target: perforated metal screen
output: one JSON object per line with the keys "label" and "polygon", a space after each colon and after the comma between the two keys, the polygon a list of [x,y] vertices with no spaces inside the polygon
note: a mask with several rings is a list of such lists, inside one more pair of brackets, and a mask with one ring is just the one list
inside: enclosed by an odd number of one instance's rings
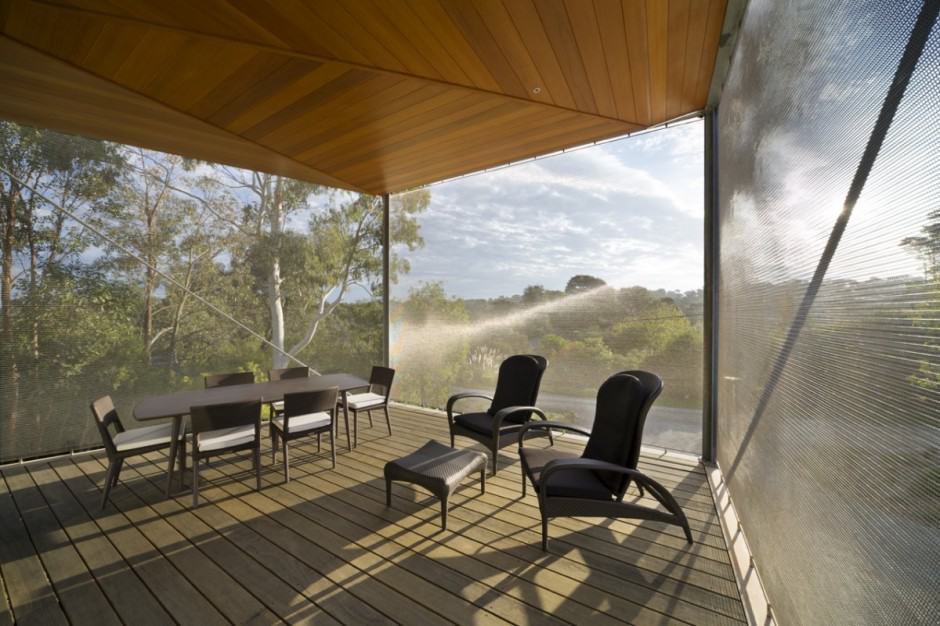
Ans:
{"label": "perforated metal screen", "polygon": [[720,284],[718,456],[778,619],[783,624],[939,623],[940,581],[940,195],[940,37],[935,2],[838,2],[751,0],[719,110]]}
{"label": "perforated metal screen", "polygon": [[328,190],[293,180],[206,163],[194,164],[175,156],[0,122],[0,463],[101,445],[101,439],[88,407],[92,400],[106,394],[113,396],[125,426],[134,426],[133,407],[142,397],[202,387],[205,374],[250,371],[263,381],[271,368],[305,364],[323,373],[342,371],[368,376],[371,366],[382,361],[382,210],[379,198]]}

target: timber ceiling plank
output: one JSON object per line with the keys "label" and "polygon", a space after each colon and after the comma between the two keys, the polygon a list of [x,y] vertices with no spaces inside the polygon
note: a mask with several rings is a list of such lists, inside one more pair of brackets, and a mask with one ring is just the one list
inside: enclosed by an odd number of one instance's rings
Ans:
{"label": "timber ceiling plank", "polygon": [[611,86],[617,111],[617,117],[621,119],[636,120],[637,116],[635,107],[633,79],[627,48],[627,41],[623,15],[623,10],[620,0],[596,0],[597,18],[602,44],[606,52],[606,60],[610,75]]}
{"label": "timber ceiling plank", "polygon": [[668,30],[666,88],[666,117],[675,117],[680,114],[682,109],[684,74],[684,61],[686,57],[686,48],[688,44],[689,20],[691,9],[691,0],[669,0],[668,7]]}
{"label": "timber ceiling plank", "polygon": [[[634,2],[630,0],[622,0],[622,6],[628,49],[628,57],[631,69],[631,76],[633,80],[635,109],[637,117],[637,122],[641,124],[652,124],[655,118],[652,113],[650,54],[646,2]],[[659,6],[657,2],[653,5]]]}
{"label": "timber ceiling plank", "polygon": [[[437,173],[450,176],[621,134],[704,107],[726,0],[249,0],[126,0],[0,0],[0,31],[13,40],[67,64],[70,79],[94,82],[101,107],[107,90],[96,80],[110,84],[124,105],[136,94],[136,113],[155,107],[187,128],[199,127],[201,139],[219,143],[196,151],[230,154],[235,145],[248,146],[252,163],[273,162],[343,186],[383,193],[413,186]],[[90,115],[79,125],[95,137],[107,134],[108,117],[91,130]],[[192,147],[191,139],[177,138],[180,146]],[[153,141],[152,128],[140,131]]]}
{"label": "timber ceiling plank", "polygon": [[595,114],[599,112],[569,18],[563,0],[534,0],[538,15],[552,46],[555,55],[573,95],[578,110]]}
{"label": "timber ceiling plank", "polygon": [[618,114],[612,89],[610,74],[597,20],[593,2],[582,3],[578,0],[565,0],[566,12],[574,34],[598,112],[608,117],[617,118]]}
{"label": "timber ceiling plank", "polygon": [[549,89],[547,88],[539,70],[503,3],[498,0],[474,0],[473,5],[477,13],[493,36],[493,40],[500,50],[519,80],[528,97],[537,101],[554,103]]}
{"label": "timber ceiling plank", "polygon": [[[267,171],[336,187],[356,188],[351,184],[282,156],[126,90],[107,81],[94,78],[84,72],[0,35],[0,110],[7,119],[28,125],[54,128],[66,132],[127,143],[201,159],[226,163],[246,168]],[[105,127],[100,123],[103,118],[109,121]]]}

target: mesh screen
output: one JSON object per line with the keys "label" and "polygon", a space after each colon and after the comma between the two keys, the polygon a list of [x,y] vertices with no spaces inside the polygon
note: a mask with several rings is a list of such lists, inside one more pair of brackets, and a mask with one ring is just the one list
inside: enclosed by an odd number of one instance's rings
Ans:
{"label": "mesh screen", "polygon": [[[782,2],[751,0],[719,111],[720,222],[719,457],[772,604],[781,623],[937,623],[940,619],[937,565],[940,561],[940,221],[940,29],[926,21],[926,43],[868,176],[860,165],[867,144],[880,135],[875,126],[922,7],[921,2]],[[841,213],[853,180],[865,183],[853,211]],[[840,215],[849,220],[840,240],[832,235]],[[824,278],[815,292],[811,279],[824,270]]]}
{"label": "mesh screen", "polygon": [[[409,249],[399,243],[392,248],[409,268],[391,287],[391,363],[398,370],[393,394],[404,402],[442,408],[451,394],[462,391],[493,392],[500,362],[514,353],[537,353],[549,360],[537,404],[554,418],[591,427],[598,386],[614,372],[642,368],[661,375],[665,388],[650,414],[644,433],[644,443],[693,452],[701,448],[702,364],[702,195],[703,123],[697,122],[580,150],[440,184],[392,197],[392,213],[402,211],[419,196],[429,202],[427,212],[417,217],[424,246]],[[457,409],[474,408],[469,400]]]}
{"label": "mesh screen", "polygon": [[380,198],[343,193],[283,178],[204,163],[189,163],[178,157],[0,122],[0,168],[0,225],[2,296],[0,314],[0,462],[102,445],[88,407],[92,398],[111,393],[125,426],[133,426],[133,405],[143,396],[202,386],[205,374],[251,370],[262,381],[270,368],[306,364],[323,373],[342,371],[368,376],[371,365],[382,361],[382,211]]}

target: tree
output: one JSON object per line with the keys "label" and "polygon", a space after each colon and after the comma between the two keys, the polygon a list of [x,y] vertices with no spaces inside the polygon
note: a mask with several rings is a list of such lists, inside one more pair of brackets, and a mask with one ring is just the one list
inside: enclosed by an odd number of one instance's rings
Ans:
{"label": "tree", "polygon": [[[15,412],[21,366],[28,363],[33,377],[37,375],[42,349],[38,321],[34,318],[27,320],[29,330],[21,330],[20,336],[28,337],[28,346],[19,359],[16,354],[17,342],[14,336],[14,293],[22,302],[30,299],[43,288],[44,280],[58,270],[66,270],[63,259],[80,247],[84,236],[81,230],[70,225],[65,214],[50,206],[41,196],[50,197],[60,206],[73,213],[82,213],[114,184],[121,159],[112,144],[22,126],[9,122],[0,122],[0,226],[0,373],[0,388],[5,389],[4,398],[0,399],[0,415],[9,415]],[[14,264],[18,257],[25,272],[16,274]]]}
{"label": "tree", "polygon": [[164,286],[159,272],[168,270],[178,250],[178,239],[184,236],[194,214],[192,201],[174,192],[181,184],[185,166],[181,157],[148,151],[141,148],[126,147],[122,150],[125,164],[118,186],[106,201],[101,203],[98,222],[111,238],[122,244],[129,252],[116,248],[109,249],[107,261],[109,268],[122,273],[139,283],[144,295],[140,326],[140,340],[145,363],[150,363],[154,342],[162,336],[155,331],[154,315],[157,289]]}
{"label": "tree", "polygon": [[545,300],[546,294],[545,288],[541,285],[530,285],[525,288],[522,295],[522,300],[525,305],[530,306],[540,304]]}
{"label": "tree", "polygon": [[425,406],[441,407],[445,403],[467,362],[468,354],[468,342],[466,334],[468,316],[462,300],[446,296],[442,282],[423,283],[410,291],[407,300],[396,304],[396,319],[397,337],[392,347],[398,395],[403,401]]}
{"label": "tree", "polygon": [[575,275],[567,282],[565,289],[565,294],[572,295],[582,293],[601,287],[606,286],[606,282],[599,278],[588,275]]}
{"label": "tree", "polygon": [[927,390],[940,391],[940,324],[937,320],[937,312],[940,307],[940,208],[930,212],[927,217],[927,222],[921,229],[921,235],[909,237],[902,240],[900,245],[910,250],[920,258],[923,263],[928,295],[917,306],[913,316],[913,324],[924,337],[925,348],[930,357],[920,362],[916,373],[910,375],[910,380],[913,385]]}
{"label": "tree", "polygon": [[[292,357],[298,357],[313,341],[322,324],[349,295],[351,289],[358,287],[373,295],[381,282],[382,211],[381,198],[338,191],[278,176],[215,166],[213,172],[218,182],[244,201],[240,230],[243,237],[244,258],[250,267],[269,314],[272,367],[285,367]],[[429,201],[429,191],[406,194],[392,208],[390,229],[393,240],[412,249],[422,243],[414,215],[425,209]],[[390,271],[392,279],[401,271],[407,271],[407,263],[392,255]],[[306,232],[296,227],[301,216],[308,216]]]}

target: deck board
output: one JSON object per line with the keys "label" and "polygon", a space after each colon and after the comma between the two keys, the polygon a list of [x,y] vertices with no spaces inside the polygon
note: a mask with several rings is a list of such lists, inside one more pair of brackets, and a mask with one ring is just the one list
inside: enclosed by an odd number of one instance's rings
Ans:
{"label": "deck board", "polygon": [[[452,496],[448,531],[440,530],[438,503],[425,491],[396,483],[391,507],[385,507],[384,462],[413,450],[429,438],[448,441],[446,423],[441,415],[405,407],[392,407],[393,437],[388,437],[381,419],[370,429],[365,415],[360,418],[360,445],[349,453],[340,445],[335,472],[313,442],[292,445],[291,483],[284,483],[280,464],[270,465],[270,451],[263,458],[263,489],[256,492],[248,454],[220,458],[202,471],[202,505],[192,509],[189,491],[164,499],[166,457],[159,452],[128,461],[106,511],[99,512],[100,487],[108,463],[102,452],[3,468],[0,483],[0,523],[5,541],[0,542],[0,623],[119,623],[281,623],[576,624],[744,624],[745,616],[702,466],[674,457],[642,456],[640,468],[671,489],[688,514],[695,544],[688,546],[677,528],[634,520],[553,519],[549,554],[541,552],[537,501],[532,492],[521,497],[519,466],[512,447],[501,451],[499,475],[489,478],[485,495],[471,479]],[[581,444],[564,437],[555,444],[576,451]],[[458,446],[472,447],[471,440],[458,439]]]}

